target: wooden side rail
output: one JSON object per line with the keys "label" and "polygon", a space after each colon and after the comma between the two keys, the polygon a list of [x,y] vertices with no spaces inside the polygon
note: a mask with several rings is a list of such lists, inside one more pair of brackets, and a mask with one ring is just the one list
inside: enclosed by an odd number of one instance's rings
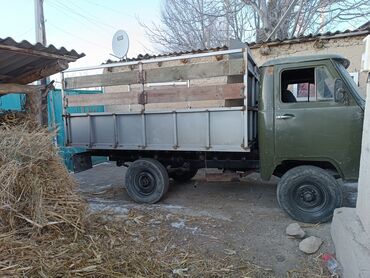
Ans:
{"label": "wooden side rail", "polygon": [[[146,88],[145,93],[145,104],[163,103],[186,102],[201,101],[214,100],[223,101],[235,99],[243,99],[243,93],[244,83],[236,83],[234,84],[213,85],[205,86],[183,87],[177,87]],[[72,95],[66,97],[68,107],[79,106],[112,105],[128,105],[139,104],[139,98],[142,92],[135,90],[137,91],[94,94]]]}
{"label": "wooden side rail", "polygon": [[108,72],[101,74],[65,78],[64,86],[65,90],[72,89],[112,86],[121,85],[137,84],[142,82],[146,83],[167,82],[181,80],[202,79],[214,77],[238,75],[244,74],[244,63],[243,59],[233,59],[214,62],[194,63],[185,64],[180,66],[162,67],[148,69],[144,69],[144,75],[140,79],[140,71],[137,69],[121,72]]}

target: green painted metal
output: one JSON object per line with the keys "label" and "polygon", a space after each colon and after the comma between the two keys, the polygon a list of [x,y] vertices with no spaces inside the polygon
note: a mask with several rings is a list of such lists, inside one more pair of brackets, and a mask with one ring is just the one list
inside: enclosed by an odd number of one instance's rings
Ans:
{"label": "green painted metal", "polygon": [[260,172],[262,179],[269,180],[276,166],[274,159],[275,148],[274,137],[274,96],[274,67],[271,66],[267,67],[262,67],[260,71],[261,75],[261,87],[258,104],[259,108],[258,115],[258,138],[259,148],[260,168]]}
{"label": "green painted metal", "polygon": [[[357,90],[353,88],[349,75],[343,75],[336,64],[338,59],[328,55],[328,59],[311,60],[307,58],[303,61],[298,59],[288,63],[267,63],[261,68],[262,78],[262,85],[259,106],[259,141],[261,174],[263,179],[269,179],[276,168],[282,163],[288,161],[324,162],[329,162],[336,168],[344,180],[358,180],[363,118],[363,108]],[[280,96],[280,78],[282,70],[291,69],[297,69],[305,67],[318,67],[323,66],[327,68],[334,78],[341,78],[346,86],[347,102],[328,101],[324,102],[308,102],[282,103]],[[295,117],[285,120],[280,120],[275,117],[289,114]]]}
{"label": "green painted metal", "polygon": [[[64,120],[62,116],[62,99],[61,90],[54,90],[49,92],[48,97],[48,110],[49,128],[57,129],[56,142],[60,151],[62,157],[67,168],[72,171],[73,170],[72,159],[71,159],[74,154],[86,151],[85,149],[81,148],[74,148],[65,146],[65,139]],[[102,112],[104,112],[104,106],[92,106],[88,107],[72,107],[68,108],[67,112],[74,113]],[[69,90],[64,93],[70,95],[93,94],[98,94],[103,92],[101,91],[94,91],[90,90],[86,91],[82,90]],[[101,163],[108,160],[104,157],[93,157],[93,164]]]}

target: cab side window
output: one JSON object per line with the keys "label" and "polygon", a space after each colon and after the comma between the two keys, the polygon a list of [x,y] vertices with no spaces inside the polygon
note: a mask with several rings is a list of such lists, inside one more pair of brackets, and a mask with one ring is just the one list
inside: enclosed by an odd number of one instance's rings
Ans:
{"label": "cab side window", "polygon": [[317,97],[317,101],[323,101],[332,100],[334,97],[334,92],[335,80],[326,67],[317,67],[315,72],[316,74],[316,85]]}
{"label": "cab side window", "polygon": [[298,69],[286,70],[281,73],[281,100],[283,103],[306,102],[329,101],[333,100],[335,80],[330,73],[324,66],[316,67]]}

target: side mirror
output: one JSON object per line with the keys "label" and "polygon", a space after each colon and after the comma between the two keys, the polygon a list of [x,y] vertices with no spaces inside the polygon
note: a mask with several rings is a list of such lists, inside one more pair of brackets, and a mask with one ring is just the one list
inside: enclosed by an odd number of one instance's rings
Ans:
{"label": "side mirror", "polygon": [[346,90],[345,90],[343,81],[340,79],[336,79],[335,82],[334,91],[335,89],[334,98],[335,102],[339,102],[342,103],[346,102]]}

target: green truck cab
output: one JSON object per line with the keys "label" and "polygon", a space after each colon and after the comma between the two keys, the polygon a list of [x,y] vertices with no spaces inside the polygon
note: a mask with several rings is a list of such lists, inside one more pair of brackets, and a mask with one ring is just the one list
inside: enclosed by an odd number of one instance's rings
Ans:
{"label": "green truck cab", "polygon": [[316,55],[315,56],[293,57],[271,60],[261,66],[261,92],[259,100],[258,122],[260,169],[262,178],[268,180],[273,174],[282,177],[278,186],[278,202],[293,218],[307,222],[325,221],[329,220],[335,207],[340,206],[342,197],[342,189],[340,185],[357,181],[359,173],[359,167],[364,107],[365,102],[352,79],[346,70],[350,62],[339,55]]}

